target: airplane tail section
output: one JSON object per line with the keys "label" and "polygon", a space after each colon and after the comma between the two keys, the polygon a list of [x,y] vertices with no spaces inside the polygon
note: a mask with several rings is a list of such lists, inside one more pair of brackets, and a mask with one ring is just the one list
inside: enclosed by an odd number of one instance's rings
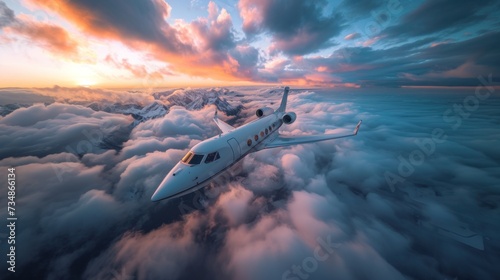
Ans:
{"label": "airplane tail section", "polygon": [[280,112],[285,112],[286,110],[287,99],[289,91],[289,86],[285,87],[284,92],[282,99],[281,104],[277,111]]}

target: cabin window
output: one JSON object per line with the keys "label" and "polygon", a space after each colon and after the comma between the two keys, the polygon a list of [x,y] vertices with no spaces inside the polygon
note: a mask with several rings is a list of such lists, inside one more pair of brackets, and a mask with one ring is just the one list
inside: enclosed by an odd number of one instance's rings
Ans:
{"label": "cabin window", "polygon": [[218,152],[208,153],[206,160],[205,158],[205,163],[209,163],[214,161],[220,158],[220,156]]}
{"label": "cabin window", "polygon": [[200,164],[204,156],[203,154],[193,154],[193,155],[190,159],[188,163],[189,164],[194,164],[192,165]]}
{"label": "cabin window", "polygon": [[272,127],[270,125],[269,127],[269,131],[272,131]]}
{"label": "cabin window", "polygon": [[255,141],[258,141],[258,135],[255,135],[254,138]]}
{"label": "cabin window", "polygon": [[266,136],[267,135],[269,131],[266,127],[265,132]]}
{"label": "cabin window", "polygon": [[247,145],[250,146],[252,145],[252,140],[250,139],[247,140]]}
{"label": "cabin window", "polygon": [[275,128],[275,124],[272,124],[272,127]]}
{"label": "cabin window", "polygon": [[264,131],[261,131],[260,133],[261,137],[264,137]]}

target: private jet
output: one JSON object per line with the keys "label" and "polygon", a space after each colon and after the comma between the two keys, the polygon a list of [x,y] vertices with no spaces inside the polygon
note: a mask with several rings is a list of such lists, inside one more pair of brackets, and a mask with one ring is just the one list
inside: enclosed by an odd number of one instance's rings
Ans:
{"label": "private jet", "polygon": [[278,131],[283,124],[289,125],[295,122],[297,115],[293,112],[287,112],[286,107],[289,87],[285,87],[280,106],[276,111],[268,107],[262,107],[255,111],[258,119],[236,128],[219,119],[216,111],[213,120],[220,130],[220,134],[199,143],[192,148],[172,169],[166,176],[151,197],[151,201],[156,201],[180,197],[193,192],[207,185],[213,179],[250,153],[256,152],[265,149],[295,145],[348,137],[357,135],[361,122],[360,120],[351,134],[332,134],[296,136],[281,135]]}

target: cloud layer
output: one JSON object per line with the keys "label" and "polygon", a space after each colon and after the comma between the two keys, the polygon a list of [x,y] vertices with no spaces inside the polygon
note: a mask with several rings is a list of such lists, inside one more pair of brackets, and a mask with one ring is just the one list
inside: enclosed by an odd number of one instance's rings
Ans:
{"label": "cloud layer", "polygon": [[[283,133],[308,134],[352,129],[358,119],[365,120],[359,134],[353,138],[258,152],[249,156],[202,191],[169,202],[151,203],[149,198],[170,168],[198,141],[216,134],[218,129],[210,120],[214,108],[209,106],[197,111],[189,111],[181,107],[173,107],[165,117],[146,121],[133,128],[121,151],[93,149],[79,155],[63,149],[69,135],[77,135],[86,127],[122,125],[132,120],[124,116],[98,112],[76,105],[67,104],[37,105],[17,110],[0,120],[4,130],[12,131],[24,144],[9,143],[10,150],[4,152],[0,164],[3,177],[7,167],[16,166],[18,215],[22,222],[17,230],[19,276],[26,277],[104,279],[156,279],[168,274],[170,279],[300,279],[306,277],[317,279],[335,278],[344,279],[387,278],[393,279],[456,278],[494,279],[499,272],[495,265],[499,260],[498,190],[500,154],[495,149],[500,135],[494,128],[499,121],[495,110],[500,104],[500,100],[494,95],[486,97],[466,118],[455,112],[453,104],[464,104],[475,92],[453,93],[435,92],[433,104],[422,106],[426,95],[417,91],[374,93],[323,90],[309,91],[296,90],[290,95],[289,105],[298,115],[297,122],[282,129]],[[255,109],[281,97],[276,89],[236,88],[227,98],[245,103],[246,108],[234,122],[238,124],[251,118]],[[435,142],[431,153],[429,141],[434,129],[442,129],[447,139],[443,142]],[[387,179],[388,173],[401,177],[394,185]],[[399,170],[405,160],[414,171]],[[6,206],[6,196],[0,196],[0,203]],[[415,151],[420,151],[424,158],[417,158]]]}

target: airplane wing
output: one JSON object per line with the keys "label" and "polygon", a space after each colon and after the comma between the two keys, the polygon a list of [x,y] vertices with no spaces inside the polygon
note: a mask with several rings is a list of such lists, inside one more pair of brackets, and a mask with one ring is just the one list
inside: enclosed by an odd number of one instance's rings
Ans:
{"label": "airplane wing", "polygon": [[265,145],[263,149],[273,148],[293,145],[300,144],[310,143],[328,140],[341,138],[353,136],[357,135],[360,126],[363,121],[359,121],[354,130],[352,134],[330,134],[318,135],[296,136],[286,136],[280,135],[273,141]]}
{"label": "airplane wing", "polygon": [[234,130],[235,128],[228,124],[218,118],[217,114],[217,110],[216,109],[215,114],[213,119],[216,124],[221,131],[223,133],[225,133]]}

